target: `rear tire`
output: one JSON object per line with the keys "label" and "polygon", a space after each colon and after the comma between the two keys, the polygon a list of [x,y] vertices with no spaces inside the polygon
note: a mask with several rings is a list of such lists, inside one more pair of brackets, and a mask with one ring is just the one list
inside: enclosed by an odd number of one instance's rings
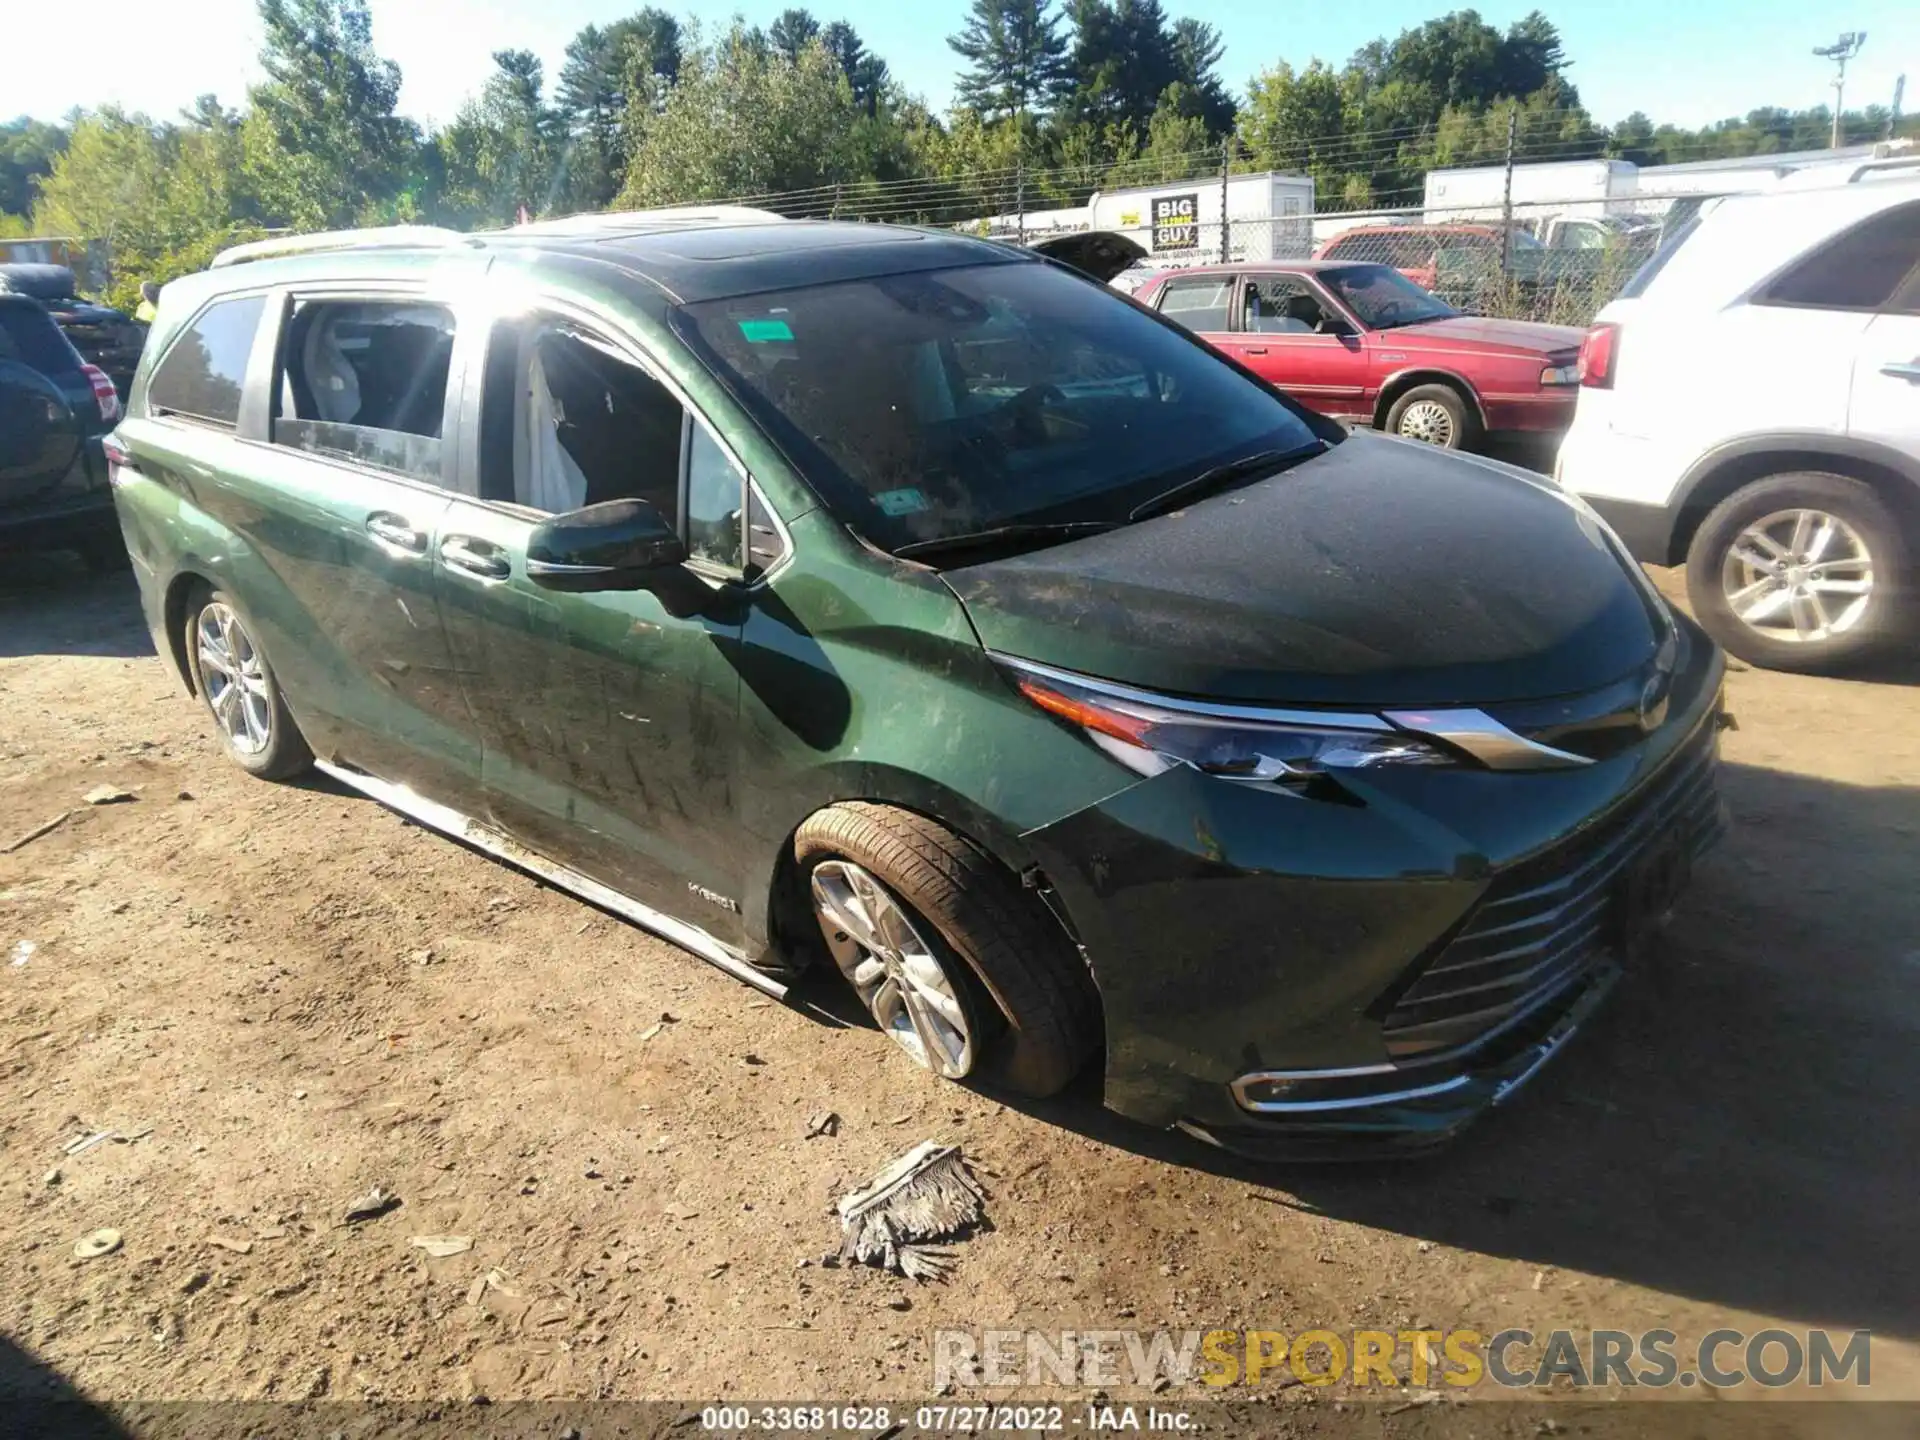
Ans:
{"label": "rear tire", "polygon": [[1414,386],[1396,399],[1387,414],[1384,428],[1388,433],[1449,450],[1476,448],[1482,435],[1477,414],[1464,397],[1449,384],[1432,383]]}
{"label": "rear tire", "polygon": [[1745,486],[1712,509],[1694,536],[1687,557],[1688,594],[1700,623],[1729,652],[1765,669],[1826,674],[1857,663],[1920,636],[1911,589],[1909,544],[1898,517],[1866,482],[1819,471],[1773,475]]}
{"label": "rear tire", "polygon": [[[990,857],[944,827],[917,814],[871,803],[843,803],[819,812],[800,826],[793,852],[809,885],[830,878],[838,885],[852,867],[884,890],[881,901],[897,905],[948,981],[961,1017],[973,1026],[964,1073],[929,1066],[954,1078],[983,1078],[1035,1098],[1054,1094],[1068,1084],[1100,1043],[1101,1029],[1098,994],[1081,960],[1042,904]],[[866,951],[821,910],[817,888],[815,906],[830,951],[850,980],[853,961]],[[885,1014],[862,994],[883,1029],[889,1028]],[[916,1046],[896,1035],[917,1060]]]}
{"label": "rear tire", "polygon": [[239,767],[258,778],[278,781],[292,778],[310,769],[314,757],[287,708],[271,666],[252,638],[256,632],[232,596],[222,590],[202,589],[190,598],[185,608],[183,640],[195,690],[212,715],[223,749]]}

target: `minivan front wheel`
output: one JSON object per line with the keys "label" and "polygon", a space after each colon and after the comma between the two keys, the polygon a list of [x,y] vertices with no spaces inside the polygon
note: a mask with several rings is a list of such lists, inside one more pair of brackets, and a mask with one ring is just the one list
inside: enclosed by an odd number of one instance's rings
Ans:
{"label": "minivan front wheel", "polygon": [[313,756],[287,709],[272,670],[255,640],[253,630],[229,594],[219,590],[203,591],[187,608],[185,646],[195,688],[212,715],[224,749],[237,765],[261,779],[288,779],[311,767]]}
{"label": "minivan front wheel", "polygon": [[1694,537],[1688,556],[1688,592],[1702,624],[1731,653],[1766,668],[1817,673],[1845,666],[1912,635],[1915,627],[1904,585],[1909,558],[1899,521],[1869,485],[1841,475],[1807,472],[1772,476],[1739,490],[1711,511]]}
{"label": "minivan front wheel", "polygon": [[801,825],[793,845],[828,952],[880,1028],[916,1063],[950,1080],[985,1079],[1033,1097],[1054,1094],[1068,1083],[1099,1043],[1099,997],[1085,968],[1050,914],[995,861],[946,828],[913,813],[871,803],[846,803],[826,808]]}

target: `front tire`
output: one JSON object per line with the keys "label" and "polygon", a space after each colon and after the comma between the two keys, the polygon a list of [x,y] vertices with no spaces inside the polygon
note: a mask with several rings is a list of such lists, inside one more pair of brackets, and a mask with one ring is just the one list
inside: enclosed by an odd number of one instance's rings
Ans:
{"label": "front tire", "polygon": [[1026,1096],[1050,1096],[1068,1084],[1100,1042],[1099,997],[1079,957],[1043,906],[991,858],[931,819],[887,806],[848,802],[821,811],[800,827],[793,846],[829,951],[880,1027],[916,1062],[948,1079],[988,1079]]}
{"label": "front tire", "polygon": [[1389,434],[1450,450],[1468,449],[1477,445],[1480,435],[1478,416],[1463,396],[1450,385],[1436,383],[1415,386],[1398,397],[1388,411],[1384,428]]}
{"label": "front tire", "polygon": [[1767,669],[1827,674],[1914,639],[1917,629],[1908,587],[1909,551],[1900,521],[1869,485],[1848,477],[1818,471],[1774,475],[1748,485],[1714,507],[1693,537],[1687,560],[1688,593],[1702,626],[1732,654]]}
{"label": "front tire", "polygon": [[221,590],[201,590],[186,607],[184,641],[195,690],[207,706],[227,755],[245,771],[261,779],[285,780],[305,772],[313,763],[312,753],[288,711],[270,665],[254,640],[255,631],[231,595]]}

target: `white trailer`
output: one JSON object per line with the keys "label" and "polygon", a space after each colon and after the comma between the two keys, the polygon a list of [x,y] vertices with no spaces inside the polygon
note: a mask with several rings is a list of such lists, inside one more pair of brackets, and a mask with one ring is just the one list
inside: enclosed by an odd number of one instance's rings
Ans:
{"label": "white trailer", "polygon": [[1218,177],[1094,193],[1088,204],[1091,230],[1118,232],[1139,243],[1149,254],[1144,264],[1159,269],[1216,263],[1222,259],[1221,233],[1223,215],[1227,226],[1227,259],[1237,262],[1299,257],[1311,252],[1309,219],[1314,207],[1314,183],[1311,177],[1270,172],[1232,176],[1223,187]]}
{"label": "white trailer", "polygon": [[[1577,161],[1518,164],[1513,167],[1511,198],[1517,218],[1594,217],[1618,213],[1630,208],[1637,167],[1623,160],[1598,159]],[[1499,221],[1506,199],[1506,169],[1498,165],[1429,171],[1425,185],[1425,222],[1432,223]]]}

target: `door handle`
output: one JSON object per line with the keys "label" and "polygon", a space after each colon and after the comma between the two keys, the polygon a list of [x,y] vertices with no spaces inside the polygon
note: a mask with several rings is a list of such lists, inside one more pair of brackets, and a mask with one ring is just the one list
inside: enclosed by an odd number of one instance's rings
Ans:
{"label": "door handle", "polygon": [[440,557],[448,566],[485,581],[495,582],[507,579],[511,574],[511,564],[506,552],[489,542],[475,537],[460,535],[449,535],[442,540],[439,550]]}
{"label": "door handle", "polygon": [[367,517],[365,524],[366,531],[389,552],[398,552],[410,557],[425,556],[428,548],[428,535],[414,528],[406,518],[391,512],[375,512]]}
{"label": "door handle", "polygon": [[1910,382],[1920,382],[1920,357],[1913,362],[1907,363],[1889,363],[1881,367],[1881,373],[1891,377],[1904,379]]}
{"label": "door handle", "polygon": [[1268,349],[1264,346],[1258,347],[1245,347],[1244,353],[1250,355],[1264,355],[1268,353]]}

